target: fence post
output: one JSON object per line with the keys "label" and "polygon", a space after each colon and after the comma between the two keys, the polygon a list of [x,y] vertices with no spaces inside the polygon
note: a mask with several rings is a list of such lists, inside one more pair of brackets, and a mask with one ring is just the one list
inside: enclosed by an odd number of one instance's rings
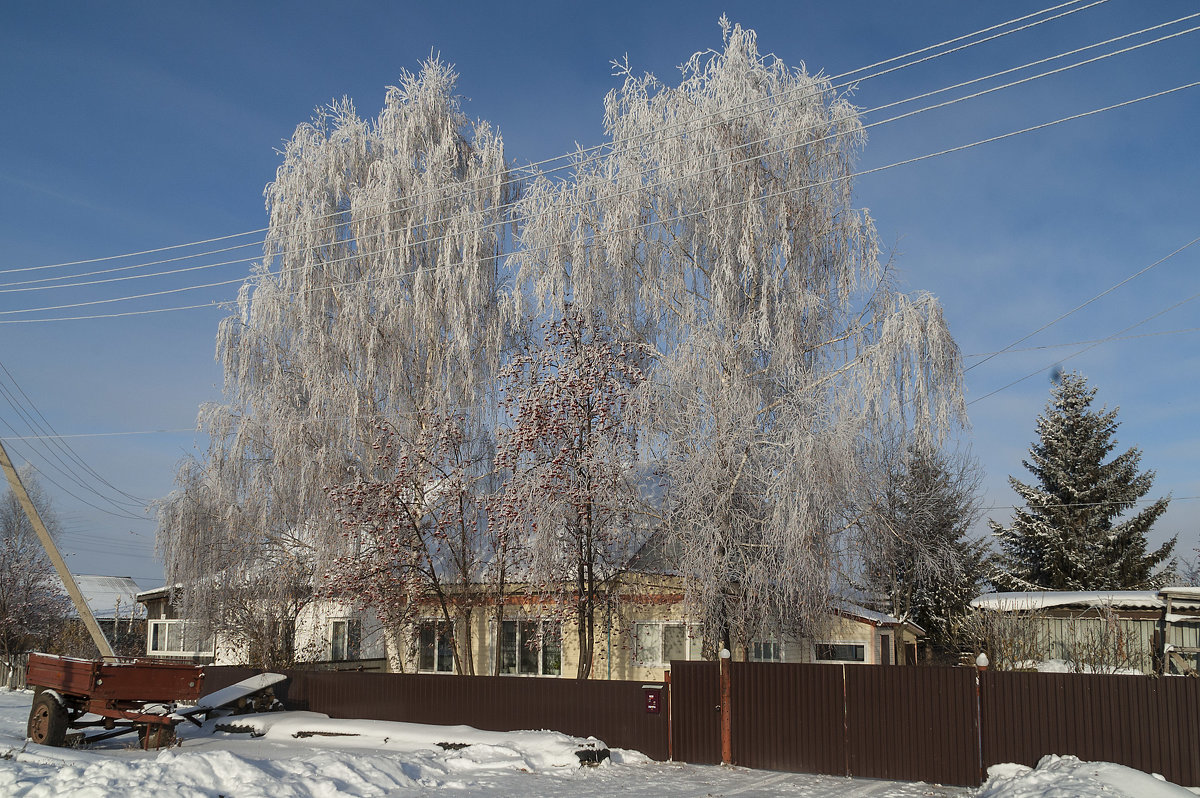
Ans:
{"label": "fence post", "polygon": [[983,734],[982,723],[983,719],[982,706],[982,694],[983,672],[987,670],[990,663],[986,653],[980,653],[976,659],[975,677],[976,687],[976,706],[975,719],[977,731],[977,756],[979,783],[982,784],[986,776],[984,767],[983,748]]}
{"label": "fence post", "polygon": [[731,673],[731,652],[724,648],[720,652],[720,713],[721,747],[722,764],[729,765],[733,764],[732,750]]}
{"label": "fence post", "polygon": [[673,742],[673,720],[674,698],[672,691],[672,669],[667,669],[664,673],[664,679],[666,691],[667,719],[667,743],[668,761],[674,761]]}

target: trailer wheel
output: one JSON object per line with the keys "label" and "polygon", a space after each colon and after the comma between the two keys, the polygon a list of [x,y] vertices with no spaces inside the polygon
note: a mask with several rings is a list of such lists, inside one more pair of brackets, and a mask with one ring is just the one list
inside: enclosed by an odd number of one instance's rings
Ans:
{"label": "trailer wheel", "polygon": [[35,697],[32,705],[27,727],[27,735],[33,742],[44,745],[61,747],[64,743],[68,725],[68,716],[66,708],[51,694],[39,693]]}

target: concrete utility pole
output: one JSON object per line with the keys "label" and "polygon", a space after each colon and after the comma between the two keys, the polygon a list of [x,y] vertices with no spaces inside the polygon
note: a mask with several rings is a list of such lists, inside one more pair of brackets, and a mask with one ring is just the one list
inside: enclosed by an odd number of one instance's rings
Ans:
{"label": "concrete utility pole", "polygon": [[99,626],[92,612],[50,535],[0,440],[0,465],[3,469],[8,480],[10,487],[25,511],[46,552],[50,558],[76,609],[103,658],[115,659],[115,653]]}

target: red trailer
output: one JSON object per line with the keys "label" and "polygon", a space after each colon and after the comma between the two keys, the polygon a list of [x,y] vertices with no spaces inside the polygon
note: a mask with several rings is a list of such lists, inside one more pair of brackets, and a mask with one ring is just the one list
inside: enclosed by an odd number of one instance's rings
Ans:
{"label": "red trailer", "polygon": [[[205,674],[202,666],[149,660],[110,662],[77,659],[34,653],[29,658],[26,683],[36,688],[28,724],[28,736],[33,742],[54,746],[64,745],[68,740],[68,730],[102,729],[101,733],[90,735],[83,732],[70,736],[73,742],[93,742],[137,731],[143,748],[156,748],[173,743],[175,726],[182,717],[174,712],[176,702],[195,702],[201,695]],[[85,720],[88,715],[99,717]]]}

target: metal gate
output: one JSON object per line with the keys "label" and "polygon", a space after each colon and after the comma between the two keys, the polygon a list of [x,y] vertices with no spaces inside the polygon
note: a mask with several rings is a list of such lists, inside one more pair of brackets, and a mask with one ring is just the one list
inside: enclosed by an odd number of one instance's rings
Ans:
{"label": "metal gate", "polygon": [[718,663],[707,661],[671,661],[670,733],[672,758],[677,761],[704,764],[719,764],[721,760],[720,715],[720,680]]}

